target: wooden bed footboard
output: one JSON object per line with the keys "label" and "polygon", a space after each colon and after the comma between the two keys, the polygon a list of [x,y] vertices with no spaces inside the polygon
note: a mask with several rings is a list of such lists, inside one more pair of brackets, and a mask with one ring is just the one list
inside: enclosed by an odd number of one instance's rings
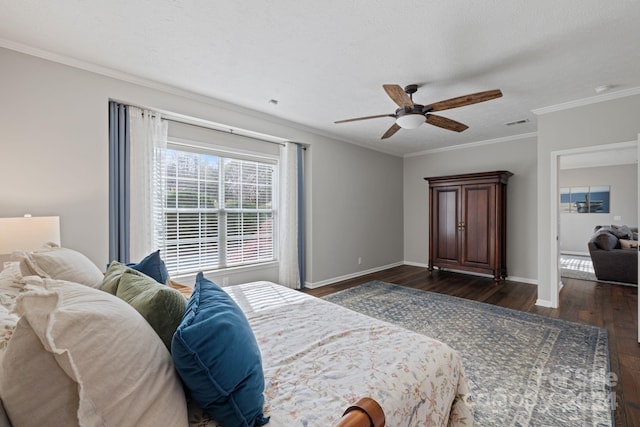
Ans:
{"label": "wooden bed footboard", "polygon": [[179,283],[172,280],[170,280],[170,286],[175,289],[179,291],[186,299],[189,299],[193,291],[193,288]]}
{"label": "wooden bed footboard", "polygon": [[340,420],[332,426],[335,427],[385,427],[385,418],[383,410],[377,402],[373,399],[366,397],[361,399],[347,409]]}

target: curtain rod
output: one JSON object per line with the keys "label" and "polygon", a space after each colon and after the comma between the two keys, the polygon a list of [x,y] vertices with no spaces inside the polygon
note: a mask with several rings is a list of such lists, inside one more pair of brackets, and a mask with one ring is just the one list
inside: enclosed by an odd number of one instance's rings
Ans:
{"label": "curtain rod", "polygon": [[[182,120],[164,115],[162,113],[158,113],[162,119],[173,122],[187,125],[205,129],[228,134],[236,135],[256,140],[261,142],[265,142],[283,146],[287,145],[285,141],[279,142],[244,133],[243,130],[234,130],[234,128],[230,127],[227,129],[219,129],[215,127],[202,124],[198,124],[190,122],[186,120]],[[245,131],[249,133],[254,133],[249,131]]]}
{"label": "curtain rod", "polygon": [[[146,110],[160,115],[161,118],[170,121],[181,124],[184,124],[209,130],[236,135],[259,141],[270,143],[282,146],[286,146],[287,142],[301,146],[303,150],[307,150],[309,144],[293,141],[288,141],[283,138],[273,137],[283,140],[281,142],[258,137],[250,134],[255,133],[255,132],[240,129],[235,132],[233,127],[225,127],[228,129],[219,129],[215,127],[189,122],[188,119],[183,120],[169,116],[166,114],[147,109]],[[139,108],[143,107],[136,107]]]}
{"label": "curtain rod", "polygon": [[285,146],[288,141],[303,146],[306,150],[306,144],[289,141],[283,138],[269,136],[265,134],[263,138],[259,136],[263,135],[259,133],[211,122],[205,119],[199,119],[170,112],[134,104],[126,101],[122,101],[114,99],[109,100],[115,102],[128,106],[138,108],[144,111],[149,111],[154,114],[158,114],[163,119],[177,123],[184,124],[219,132],[245,137],[259,141]]}

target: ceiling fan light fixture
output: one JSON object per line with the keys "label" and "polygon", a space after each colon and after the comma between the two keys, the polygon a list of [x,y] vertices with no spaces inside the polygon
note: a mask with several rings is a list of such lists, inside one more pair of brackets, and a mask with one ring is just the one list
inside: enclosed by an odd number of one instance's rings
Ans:
{"label": "ceiling fan light fixture", "polygon": [[422,125],[425,121],[425,115],[418,113],[412,113],[399,116],[396,120],[396,124],[401,127],[405,129],[415,129]]}
{"label": "ceiling fan light fixture", "polygon": [[448,99],[425,105],[413,103],[412,95],[417,91],[418,85],[409,85],[403,89],[398,85],[393,84],[389,85],[385,84],[383,88],[389,97],[398,107],[393,114],[383,114],[336,121],[335,123],[342,123],[386,117],[392,117],[396,119],[394,124],[382,135],[381,139],[386,139],[392,136],[400,129],[416,129],[424,123],[442,128],[450,131],[461,132],[469,128],[465,124],[431,113],[483,102],[502,97],[502,92],[498,89],[485,91]]}

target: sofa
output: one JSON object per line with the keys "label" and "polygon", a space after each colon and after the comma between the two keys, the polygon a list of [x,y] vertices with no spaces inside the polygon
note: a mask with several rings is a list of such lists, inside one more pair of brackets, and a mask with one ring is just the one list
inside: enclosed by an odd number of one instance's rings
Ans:
{"label": "sofa", "polygon": [[638,284],[638,228],[625,226],[611,225],[599,225],[594,228],[594,231],[588,243],[588,248],[597,280]]}

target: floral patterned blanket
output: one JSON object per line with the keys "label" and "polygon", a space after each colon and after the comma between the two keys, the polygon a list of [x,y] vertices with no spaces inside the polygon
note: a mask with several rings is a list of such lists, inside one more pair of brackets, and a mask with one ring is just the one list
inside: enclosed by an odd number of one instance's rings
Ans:
{"label": "floral patterned blanket", "polygon": [[[326,427],[337,421],[344,410],[362,397],[370,397],[376,400],[384,410],[388,426],[473,426],[473,414],[470,402],[469,389],[459,354],[441,342],[271,282],[255,282],[224,288],[245,312],[261,349],[265,376],[265,416],[271,417],[268,427],[306,426]],[[0,361],[18,320],[11,310],[22,285],[12,285],[20,280],[17,269],[14,273],[4,270],[0,298]],[[218,427],[217,423],[195,406],[189,405],[189,427]]]}
{"label": "floral patterned blanket", "polygon": [[[362,397],[370,397],[376,400],[384,410],[388,426],[473,426],[473,414],[470,405],[469,389],[460,358],[457,352],[441,342],[308,295],[268,282],[255,282],[224,288],[244,311],[252,327],[262,353],[265,376],[265,415],[272,417],[269,426],[329,426],[338,420],[344,410]],[[194,407],[190,413],[191,426],[217,426]]]}

